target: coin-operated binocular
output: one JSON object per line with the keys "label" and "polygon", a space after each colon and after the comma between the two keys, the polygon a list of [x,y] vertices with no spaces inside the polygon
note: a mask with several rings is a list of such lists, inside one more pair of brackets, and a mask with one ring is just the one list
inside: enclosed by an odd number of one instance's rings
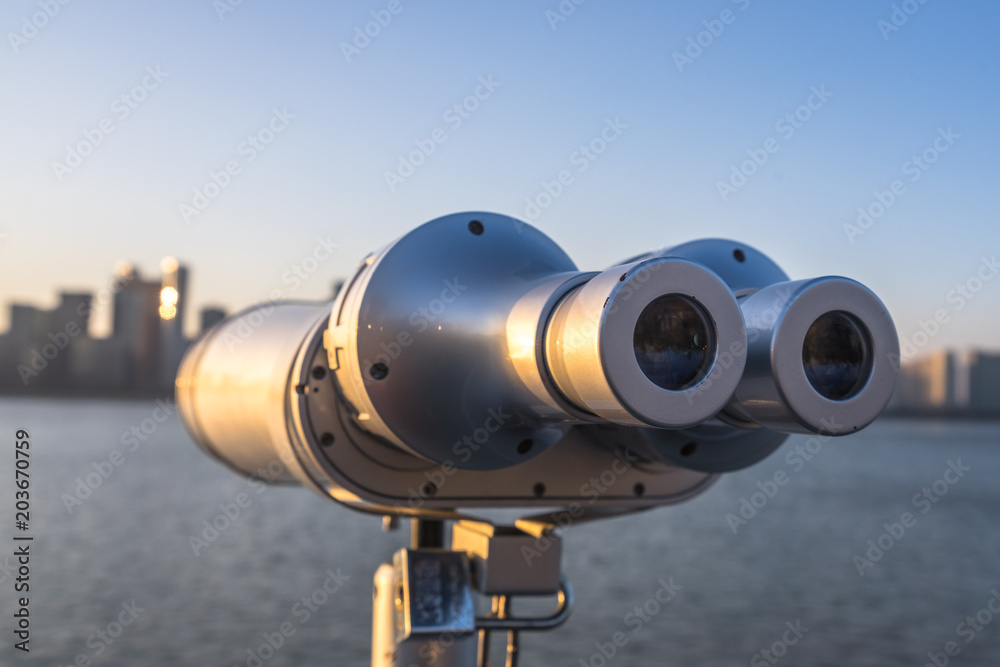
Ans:
{"label": "coin-operated binocular", "polygon": [[[177,400],[186,428],[203,449],[244,476],[270,466],[272,483],[301,484],[356,510],[412,521],[411,548],[401,550],[375,574],[373,664],[383,666],[487,664],[491,631],[507,632],[507,664],[516,663],[518,631],[554,628],[567,619],[572,603],[571,587],[560,577],[560,527],[680,502],[704,491],[723,473],[751,465],[774,451],[791,432],[844,436],[865,427],[882,412],[895,387],[898,343],[892,319],[879,299],[860,283],[837,276],[792,281],[770,258],[746,244],[720,239],[698,240],[635,258],[600,272],[582,272],[552,240],[520,220],[489,213],[462,213],[431,220],[364,259],[333,303],[285,302],[252,308],[218,324],[190,347],[177,377]],[[550,617],[515,617],[510,610],[511,596],[556,596],[557,608]],[[496,525],[485,516],[489,508],[519,508],[525,515],[510,525]],[[492,599],[489,611],[475,612],[479,596]]]}

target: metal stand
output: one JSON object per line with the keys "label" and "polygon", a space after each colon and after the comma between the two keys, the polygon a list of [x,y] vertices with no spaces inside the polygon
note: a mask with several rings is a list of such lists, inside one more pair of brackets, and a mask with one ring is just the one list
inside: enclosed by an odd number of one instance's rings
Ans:
{"label": "metal stand", "polygon": [[[463,520],[451,524],[451,548],[446,547],[446,525],[443,521],[415,519],[411,520],[411,547],[395,552],[392,564],[382,564],[375,573],[372,648],[372,667],[489,667],[490,637],[493,632],[507,633],[506,666],[516,667],[518,660],[518,632],[555,629],[567,620],[572,606],[572,589],[560,576],[561,539],[549,529],[526,524],[531,533],[520,528]],[[535,596],[557,595],[558,607],[553,616],[538,618],[517,618],[510,613],[514,595]],[[474,593],[490,597],[492,613],[485,617],[476,617]]]}

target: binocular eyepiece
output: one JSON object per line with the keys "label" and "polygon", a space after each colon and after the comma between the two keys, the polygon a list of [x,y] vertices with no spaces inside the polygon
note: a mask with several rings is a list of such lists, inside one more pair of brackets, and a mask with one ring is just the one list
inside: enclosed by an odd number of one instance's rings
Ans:
{"label": "binocular eyepiece", "polygon": [[746,341],[729,352],[745,362],[731,364],[743,374],[729,402],[717,416],[723,422],[745,428],[761,427],[787,433],[850,434],[868,425],[882,412],[892,395],[898,372],[890,360],[899,356],[898,338],[890,314],[876,295],[855,280],[833,276],[793,281],[770,259],[747,245],[720,239],[707,239],[687,243],[646,256],[680,256],[702,264],[721,276],[738,299],[746,332]]}
{"label": "binocular eyepiece", "polygon": [[548,316],[544,334],[544,374],[551,379],[550,391],[561,393],[586,419],[639,427],[686,428],[700,423],[720,412],[737,386],[744,359],[737,360],[737,368],[709,385],[703,381],[716,368],[719,350],[745,344],[746,333],[737,300],[722,280],[706,267],[680,257],[657,257],[611,268],[578,285],[556,304]]}
{"label": "binocular eyepiece", "polygon": [[[424,224],[364,260],[332,304],[280,304],[238,347],[224,344],[234,327],[254,309],[222,323],[191,347],[178,376],[178,399],[184,420],[197,441],[220,458],[245,471],[273,456],[295,462],[284,481],[322,480],[339,475],[321,452],[326,434],[316,434],[318,421],[336,418],[362,456],[389,470],[417,470],[433,463],[471,471],[498,471],[520,465],[581,432],[600,446],[636,430],[702,431],[849,434],[869,425],[885,407],[894,389],[896,370],[888,360],[899,351],[895,330],[886,308],[870,290],[848,278],[828,277],[792,281],[772,260],[750,246],[718,238],[696,241],[642,256],[600,272],[581,272],[554,242],[534,228],[508,217],[484,212],[448,215]],[[303,402],[313,411],[303,418]]]}

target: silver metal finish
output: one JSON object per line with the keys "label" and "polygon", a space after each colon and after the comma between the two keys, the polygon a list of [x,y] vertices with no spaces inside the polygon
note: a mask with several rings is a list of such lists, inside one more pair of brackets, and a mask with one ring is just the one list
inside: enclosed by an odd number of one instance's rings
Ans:
{"label": "silver metal finish", "polygon": [[[178,379],[178,399],[184,422],[192,436],[209,452],[244,475],[252,474],[282,482],[298,482],[354,509],[385,515],[457,517],[456,509],[489,506],[562,507],[561,513],[575,524],[613,508],[620,511],[680,502],[708,488],[716,476],[680,467],[651,471],[636,464],[639,458],[624,447],[614,448],[619,435],[598,425],[535,431],[557,443],[542,454],[514,468],[492,471],[467,470],[457,467],[494,437],[483,424],[469,433],[451,464],[436,464],[399,449],[360,427],[349,404],[338,398],[338,386],[326,368],[326,352],[322,345],[329,305],[281,304],[250,318],[259,326],[232,348],[225,343],[232,331],[246,332],[235,317],[192,346]],[[513,410],[507,406],[496,406],[497,419],[506,420]],[[600,492],[587,481],[605,475]],[[259,376],[252,382],[239,382],[244,375]],[[311,331],[301,332],[311,321]]]}
{"label": "silver metal finish", "polygon": [[[684,257],[705,265],[721,277],[739,298],[747,328],[748,347],[729,349],[727,358],[721,359],[708,381],[741,371],[740,383],[731,400],[717,418],[733,429],[710,423],[683,431],[659,431],[628,438],[629,446],[641,455],[705,471],[722,472],[747,466],[770,454],[791,432],[842,435],[853,433],[871,423],[885,407],[895,386],[896,371],[887,361],[899,345],[892,319],[882,303],[864,286],[844,278],[831,277],[794,282],[771,259],[749,245],[726,239],[706,239],[687,243],[642,256]],[[853,314],[868,331],[872,361],[867,382],[857,394],[846,400],[834,401],[821,396],[807,380],[803,367],[802,350],[806,331],[819,315],[839,310]],[[745,358],[745,368],[741,368],[735,359]]]}
{"label": "silver metal finish", "polygon": [[[744,298],[741,303],[748,326],[748,360],[743,378],[725,413],[741,423],[751,422],[766,428],[788,432],[846,435],[868,426],[885,408],[894,390],[897,372],[889,360],[898,354],[898,338],[890,315],[879,299],[861,284],[845,278],[826,277],[771,285]],[[867,329],[870,362],[866,381],[857,393],[842,400],[832,400],[823,396],[810,384],[803,366],[803,344],[810,326],[821,316],[832,311],[847,312]]]}
{"label": "silver metal finish", "polygon": [[[618,434],[619,442],[646,460],[711,473],[722,473],[741,469],[757,463],[775,451],[788,437],[786,433],[764,429],[752,422],[737,424],[731,416],[719,412],[716,418],[690,428],[679,430],[649,429],[627,429]],[[771,284],[788,280],[787,274],[769,257],[755,248],[737,241],[716,238],[692,241],[627,260],[624,264],[654,257],[681,257],[704,265],[721,278],[736,296],[745,295]],[[738,383],[742,378],[746,361],[746,340],[728,348],[720,347],[715,365],[703,382],[703,388],[710,388],[717,382]],[[697,398],[697,392],[689,392],[689,398]]]}
{"label": "silver metal finish", "polygon": [[398,588],[396,607],[397,643],[415,634],[471,633],[477,628],[469,575],[469,562],[465,553],[443,550],[403,549],[395,553],[393,564],[395,568]]}
{"label": "silver metal finish", "polygon": [[608,422],[631,426],[654,426],[664,428],[682,428],[699,423],[713,416],[725,405],[737,385],[743,361],[739,359],[737,372],[708,387],[703,381],[682,390],[672,391],[656,385],[644,373],[637,361],[633,345],[633,333],[640,315],[651,302],[664,295],[682,295],[704,306],[713,330],[715,343],[709,354],[708,369],[714,366],[719,350],[745,344],[746,336],[740,310],[732,293],[716,275],[701,265],[679,258],[656,258],[615,267],[598,275],[569,294],[556,308],[546,332],[546,354],[549,368],[559,388],[571,401]]}
{"label": "silver metal finish", "polygon": [[[788,438],[787,434],[756,427],[748,429],[738,428],[717,419],[685,430],[633,429],[619,434],[620,442],[645,461],[709,473],[723,473],[742,469],[758,463],[776,450]],[[657,467],[644,463],[642,467],[655,471]]]}
{"label": "silver metal finish", "polygon": [[[552,403],[538,402],[537,387],[525,387],[508,353],[506,335],[510,314],[524,296],[545,284],[558,291],[556,276],[563,273],[568,280],[578,271],[567,255],[541,232],[505,216],[486,213],[448,215],[425,224],[401,238],[368,260],[333,310],[327,341],[329,360],[347,401],[355,408],[355,420],[365,430],[430,461],[486,470],[512,466],[539,454],[555,442],[554,423],[539,423],[540,416],[552,416]],[[457,461],[466,438],[485,427],[491,436],[468,460]],[[534,444],[529,452],[518,452],[518,445],[529,438]],[[500,410],[507,415],[500,424]]]}
{"label": "silver metal finish", "polygon": [[[558,557],[556,563],[554,585],[545,593],[556,595],[557,607],[551,615],[544,617],[516,617],[510,612],[514,591],[487,591],[477,585],[466,552],[455,549],[401,549],[394,554],[393,565],[384,564],[377,570],[374,580],[372,663],[374,667],[467,667],[471,665],[489,666],[490,632],[507,633],[507,667],[517,665],[519,632],[552,630],[566,622],[572,610],[573,596],[571,585],[558,577]],[[492,571],[520,571],[521,554],[501,547],[481,556]],[[473,592],[491,597],[492,613],[485,617],[475,617],[473,610]],[[505,528],[496,528],[496,536],[512,534]]]}
{"label": "silver metal finish", "polygon": [[243,475],[254,475],[272,483],[309,483],[290,450],[285,408],[290,369],[309,332],[329,312],[330,304],[307,302],[282,302],[264,304],[250,308],[223,321],[194,343],[185,356],[176,378],[176,395],[180,415],[193,440],[215,458]]}
{"label": "silver metal finish", "polygon": [[[719,350],[746,345],[743,321],[733,294],[717,276],[701,265],[680,258],[654,259],[596,274],[582,274],[553,242],[534,229],[508,217],[485,213],[451,215],[427,223],[365,260],[334,308],[324,340],[330,366],[360,428],[408,452],[437,463],[467,469],[492,470],[522,464],[559,441],[569,425],[586,421],[679,429],[702,422],[722,409],[738,382],[743,356],[733,374],[673,391],[656,385],[644,374],[636,359],[632,338],[639,317],[648,304],[665,295],[681,295],[701,305],[715,341],[705,371],[711,371]],[[469,444],[469,436],[486,428],[490,441]]]}
{"label": "silver metal finish", "polygon": [[512,309],[508,318],[506,335],[508,355],[518,377],[530,394],[530,408],[539,418],[560,422],[565,421],[586,422],[595,420],[594,415],[579,408],[565,398],[555,385],[547,365],[545,348],[548,323],[557,304],[570,292],[600,274],[592,272],[582,273],[556,274],[548,281],[531,290],[518,300]]}
{"label": "silver metal finish", "polygon": [[[418,612],[439,613],[446,618],[453,610],[439,607],[449,594],[471,600],[471,591],[468,587],[467,577],[456,580],[431,576],[423,582],[404,577],[398,566],[383,563],[376,572],[374,580],[372,663],[373,667],[469,667],[477,664],[479,637],[474,625],[462,622],[463,631],[451,630],[403,633],[403,616],[400,612],[404,598],[420,597]],[[431,570],[435,569],[435,561],[446,568],[455,562],[455,552],[440,551],[424,553],[420,560],[421,566]],[[427,584],[449,586],[444,595],[427,590]],[[403,551],[396,554],[395,562],[399,561]],[[413,552],[409,552],[408,558],[413,556]]]}
{"label": "silver metal finish", "polygon": [[756,290],[767,285],[788,280],[787,274],[768,256],[749,245],[728,239],[712,238],[692,241],[667,248],[626,261],[626,263],[650,257],[683,257],[708,267],[720,277],[734,291]]}
{"label": "silver metal finish", "polygon": [[394,656],[396,652],[395,608],[396,586],[395,568],[390,563],[382,563],[374,574],[373,591],[372,652],[371,667],[394,667]]}
{"label": "silver metal finish", "polygon": [[[624,447],[615,447],[620,433],[601,426],[577,425],[564,432],[555,430],[556,443],[539,455],[515,467],[489,471],[468,470],[459,467],[480,439],[484,447],[492,436],[481,426],[469,434],[452,463],[436,464],[410,456],[413,466],[390,466],[382,462],[383,450],[390,447],[360,427],[344,404],[331,405],[326,397],[335,388],[329,376],[319,381],[310,378],[310,369],[323,361],[318,329],[312,345],[303,348],[303,359],[292,376],[307,384],[309,391],[289,393],[292,432],[296,438],[294,449],[320,492],[354,507],[384,513],[416,514],[465,508],[497,506],[573,508],[573,524],[592,513],[610,508],[633,509],[680,502],[708,488],[716,476],[680,467],[651,471],[638,465],[639,458]],[[606,477],[600,491],[588,481]],[[505,406],[498,406],[500,418],[513,412]],[[324,436],[333,444],[323,446]]]}
{"label": "silver metal finish", "polygon": [[573,591],[568,582],[562,579],[557,595],[557,610],[548,617],[538,618],[520,618],[516,617],[498,618],[477,618],[476,623],[477,628],[493,631],[504,630],[508,631],[519,630],[541,631],[554,629],[565,623],[571,614],[574,601]]}
{"label": "silver metal finish", "polygon": [[[456,509],[493,505],[578,508],[574,522],[681,501],[708,488],[717,473],[750,465],[773,451],[786,436],[761,426],[747,410],[756,375],[743,371],[746,356],[733,315],[735,302],[711,272],[723,278],[745,304],[764,303],[764,295],[746,296],[786,276],[770,259],[747,245],[720,239],[681,244],[639,263],[598,274],[578,272],[544,235],[504,217],[477,213],[451,216],[428,224],[366,261],[336,304],[266,304],[229,319],[191,348],[178,377],[178,398],[186,426],[206,450],[246,475],[270,470],[265,479],[301,483],[359,510],[407,516],[461,517]],[[730,340],[717,334],[712,370],[687,392],[668,392],[642,379],[633,385],[677,400],[635,411],[651,421],[657,411],[700,425],[674,430],[609,425],[598,415],[577,406],[558,387],[588,375],[567,370],[565,348],[551,352],[545,348],[554,340],[594,334],[588,357],[617,406],[604,402],[610,412],[642,403],[628,392],[638,370],[627,343],[607,353],[617,337],[627,340],[638,307],[660,293],[690,293],[704,303],[719,331],[738,331]],[[425,260],[415,251],[402,252],[409,243],[439,249],[432,262],[457,290],[451,303],[408,308],[415,326],[412,340],[391,332],[375,346],[391,373],[381,380],[361,376],[362,356],[348,354],[352,316],[359,323],[376,270],[408,257],[406,266],[425,268]],[[400,396],[391,412],[469,429],[451,441],[434,441],[422,455],[379,433],[377,412],[361,419],[368,389],[407,374],[430,383]],[[498,282],[463,282],[447,262],[463,246],[477,259],[461,266],[475,274],[486,262],[498,276],[514,252],[519,262]],[[862,420],[877,412],[893,377],[882,375],[853,402],[867,406]],[[570,312],[597,314],[594,326],[566,327]],[[725,412],[705,422],[741,379],[746,384]],[[759,417],[782,430],[802,429],[801,416],[793,419]],[[476,255],[482,242],[493,242],[506,260]],[[845,424],[842,401],[818,418]],[[410,284],[396,268],[373,284]],[[587,482],[604,474],[615,482],[596,492]],[[499,303],[499,315],[489,322],[476,314]],[[502,463],[512,457],[518,464],[497,470],[469,469]],[[796,378],[767,369],[774,376],[816,392]],[[462,325],[446,346],[434,337]],[[407,310],[389,294],[384,300],[396,310]],[[361,395],[344,387],[354,381],[366,391]],[[780,395],[773,405],[796,407]],[[468,227],[473,219],[482,225],[479,235]],[[622,331],[607,335],[612,319]],[[338,365],[336,375],[327,372],[331,359]],[[428,368],[426,358],[447,360]],[[423,454],[447,457],[437,464]]]}

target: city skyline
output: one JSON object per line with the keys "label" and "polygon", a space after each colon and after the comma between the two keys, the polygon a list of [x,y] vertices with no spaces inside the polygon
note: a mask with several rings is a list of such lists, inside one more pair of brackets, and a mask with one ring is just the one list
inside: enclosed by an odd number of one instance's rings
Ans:
{"label": "city skyline", "polygon": [[[258,303],[292,297],[320,301],[332,299],[346,274],[326,276],[312,280],[323,260],[308,256],[302,261],[293,264],[282,274],[281,281],[285,289],[276,288],[252,302],[233,305],[217,301],[194,303],[190,293],[197,288],[197,282],[187,285],[187,276],[191,266],[168,254],[155,262],[165,277],[180,266],[183,276],[185,298],[181,304],[175,302],[178,327],[185,337],[192,338],[204,330],[204,326],[192,317],[184,326],[184,310],[188,303],[200,314],[206,311],[230,313],[239,311]],[[919,320],[914,330],[909,332],[897,331],[900,338],[900,360],[904,363],[914,361],[946,351],[961,352],[965,351],[1000,352],[1000,338],[992,340],[992,345],[948,345],[937,341],[938,334],[949,326],[951,317],[946,310],[940,309],[924,320]],[[0,335],[10,333],[12,309],[19,306],[51,310],[58,307],[60,295],[76,293],[102,292],[121,275],[142,276],[146,268],[129,261],[121,259],[115,262],[102,286],[85,286],[78,283],[74,286],[56,285],[48,299],[37,301],[13,297],[0,304]],[[97,339],[110,337],[113,332],[112,312],[105,302],[100,302],[90,309],[88,317],[88,334]],[[949,293],[950,302],[964,304],[973,299],[976,295],[963,291],[954,290]],[[331,245],[318,238],[313,254],[330,249]],[[308,283],[313,283],[307,293],[317,296],[306,296]]]}
{"label": "city skyline", "polygon": [[[925,320],[918,321],[918,326],[911,332],[896,331],[900,337],[901,349],[900,354],[902,361],[910,361],[943,350],[979,350],[987,352],[1000,352],[1000,338],[994,339],[992,345],[955,345],[935,344],[938,333],[947,328],[951,319],[947,312],[940,309]],[[299,261],[282,274],[282,282],[290,293],[301,291],[296,297],[319,301],[331,299],[331,286],[334,296],[345,274],[329,276],[329,280],[311,280],[316,269],[309,271],[310,266]],[[40,308],[53,308],[57,306],[59,294],[104,289],[100,287],[78,284],[74,287],[56,285],[48,300],[36,301],[13,297],[0,304],[0,334],[9,333],[11,323],[9,315],[12,306],[22,305]],[[113,327],[110,310],[99,304],[92,309],[89,330],[94,338],[103,338],[111,335]],[[206,310],[220,310],[224,312],[236,312],[260,302],[276,300],[273,290],[255,301],[236,305],[214,301],[196,303],[191,306],[199,312]],[[108,275],[109,279],[124,272],[133,272],[140,277],[145,268],[130,261],[118,260]],[[191,337],[203,330],[193,318],[185,328],[182,324],[184,335]],[[169,273],[163,266],[179,264],[179,260],[169,254],[156,262],[164,274]],[[949,292],[949,296],[961,303],[967,303],[975,296],[957,291]],[[316,297],[303,296],[307,291],[303,286],[311,282],[313,288],[308,291]],[[196,283],[185,290],[188,294],[197,287]],[[190,271],[190,264],[184,263],[185,271]],[[190,303],[194,300],[188,295],[185,303]],[[324,246],[320,239],[319,249]],[[183,322],[184,318],[182,314],[179,319]]]}
{"label": "city skyline", "polygon": [[[191,341],[183,332],[188,300],[188,268],[172,257],[164,257],[159,264],[159,279],[146,279],[137,268],[123,261],[116,264],[113,275],[104,287],[95,291],[59,291],[57,306],[51,310],[21,303],[10,304],[10,329],[0,335],[0,389],[13,394],[71,394],[172,393],[173,381],[182,357]],[[92,336],[92,316],[102,307],[113,322],[108,336]],[[204,326],[225,316],[218,309],[204,308],[201,319]]]}
{"label": "city skyline", "polygon": [[[53,308],[22,302],[10,302],[3,314],[11,325],[0,333],[0,392],[10,394],[92,394],[121,395],[129,392],[171,394],[182,356],[195,338],[227,316],[227,310],[215,304],[191,304],[192,269],[171,255],[160,259],[158,278],[129,262],[119,261],[101,288],[92,289],[58,290]],[[313,264],[306,262],[288,274],[292,286],[308,278]],[[93,325],[97,314],[108,322],[106,332]],[[333,298],[342,283],[336,281],[325,300]],[[266,300],[281,301],[283,293],[277,289]]]}
{"label": "city skyline", "polygon": [[889,412],[916,414],[965,413],[982,416],[1000,414],[1000,354],[992,354],[977,350],[946,350],[942,349],[927,353],[903,363],[894,396],[888,408]]}
{"label": "city skyline", "polygon": [[[56,307],[48,309],[21,302],[9,303],[10,329],[0,332],[0,393],[12,394],[103,395],[118,396],[130,393],[170,395],[183,354],[196,337],[227,316],[227,310],[211,304],[196,307],[189,298],[192,269],[170,255],[159,260],[160,279],[145,278],[141,268],[119,260],[108,282],[99,290],[58,291]],[[940,417],[1000,417],[1000,351],[973,348],[955,349],[926,347],[946,321],[939,318],[923,322],[920,330],[901,343],[899,359],[889,360],[900,369],[898,384],[887,410],[888,414]],[[314,257],[312,264],[306,262],[287,274],[292,285],[308,279],[321,260]],[[111,323],[107,336],[94,336],[93,315],[103,311]],[[342,283],[337,281],[326,299],[334,298]],[[281,300],[282,290],[275,290],[266,300]],[[188,317],[197,308],[198,318]]]}
{"label": "city skyline", "polygon": [[[106,290],[115,281],[115,277],[130,273],[141,277],[148,268],[136,262],[119,259],[108,273],[106,279],[96,285],[85,285],[79,282],[68,285],[54,285],[52,293],[38,300],[18,297],[15,293],[0,303],[0,334],[9,333],[11,324],[10,312],[13,306],[26,306],[43,309],[58,308],[59,296],[63,294]],[[313,279],[320,261],[309,255],[301,261],[294,263],[282,273],[280,282],[285,288],[278,290],[283,294],[287,293],[289,298],[302,298],[320,301],[329,299],[331,287],[335,290],[343,279],[343,275],[331,275],[328,281],[325,276]],[[91,309],[89,317],[89,333],[96,338],[106,338],[113,334],[112,313],[105,303],[99,303]],[[275,300],[274,289],[254,301],[241,304],[232,302],[204,301],[191,305],[199,312],[206,310],[220,310],[224,312],[235,312],[263,301]],[[181,264],[186,272],[191,268],[189,264],[181,262],[173,256],[167,255],[153,263],[165,274],[170,272],[164,266]],[[193,337],[203,330],[196,320],[191,319],[180,326],[185,336]],[[186,303],[192,303],[191,292],[197,293],[197,282],[186,288]],[[319,238],[313,254],[324,249],[325,243]],[[184,318],[180,311],[183,306],[178,306],[179,319],[183,324]],[[312,282],[311,289],[305,287]]]}

